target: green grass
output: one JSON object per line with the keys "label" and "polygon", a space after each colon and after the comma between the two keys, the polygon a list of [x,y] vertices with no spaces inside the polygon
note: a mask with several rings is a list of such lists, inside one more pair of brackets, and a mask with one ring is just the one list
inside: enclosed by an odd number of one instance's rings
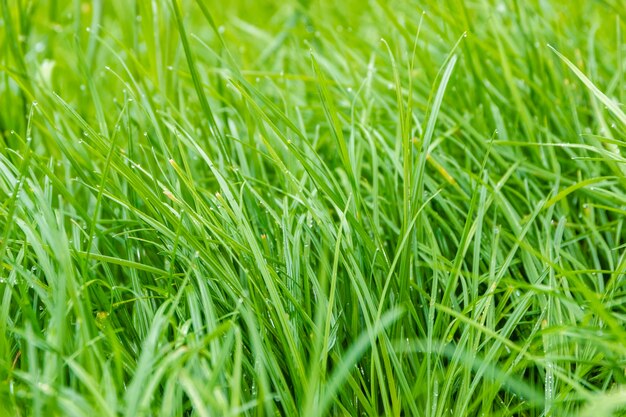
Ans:
{"label": "green grass", "polygon": [[620,153],[626,145],[626,12],[620,0],[309,1],[124,0],[62,1],[0,0],[0,416],[518,416],[605,416],[626,415],[626,158]]}

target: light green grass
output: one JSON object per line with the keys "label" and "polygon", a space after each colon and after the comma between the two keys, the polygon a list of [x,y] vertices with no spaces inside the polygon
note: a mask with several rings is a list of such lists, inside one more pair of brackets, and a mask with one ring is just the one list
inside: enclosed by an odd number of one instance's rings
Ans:
{"label": "light green grass", "polygon": [[141,0],[46,1],[0,0],[0,416],[512,416],[605,416],[626,414],[626,159],[620,153],[626,144],[626,10],[619,0],[528,1],[504,0],[397,1]]}

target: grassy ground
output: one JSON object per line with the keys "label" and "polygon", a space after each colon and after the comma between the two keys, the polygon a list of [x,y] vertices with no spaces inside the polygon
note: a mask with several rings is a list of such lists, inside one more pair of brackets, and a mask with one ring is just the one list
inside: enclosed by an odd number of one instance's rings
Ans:
{"label": "grassy ground", "polygon": [[605,416],[626,414],[626,159],[619,153],[626,144],[626,13],[620,0],[523,1],[511,0],[389,1],[152,0],[0,1],[0,416],[505,416]]}

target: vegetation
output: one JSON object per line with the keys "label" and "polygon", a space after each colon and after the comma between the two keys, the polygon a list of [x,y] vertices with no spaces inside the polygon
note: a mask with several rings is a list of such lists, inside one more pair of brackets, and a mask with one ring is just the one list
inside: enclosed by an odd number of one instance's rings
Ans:
{"label": "vegetation", "polygon": [[620,152],[626,145],[626,13],[620,0],[309,1],[117,0],[70,1],[0,0],[0,416],[525,416],[624,415],[626,411],[626,160]]}

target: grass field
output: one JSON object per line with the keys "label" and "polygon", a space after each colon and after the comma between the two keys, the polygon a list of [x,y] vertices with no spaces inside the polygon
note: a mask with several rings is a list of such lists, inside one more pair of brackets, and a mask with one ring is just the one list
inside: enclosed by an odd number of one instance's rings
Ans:
{"label": "grass field", "polygon": [[173,416],[601,416],[626,415],[626,158],[620,153],[626,145],[626,8],[621,0],[451,0],[447,1],[353,0],[92,0],[0,0],[0,417],[9,416]]}

